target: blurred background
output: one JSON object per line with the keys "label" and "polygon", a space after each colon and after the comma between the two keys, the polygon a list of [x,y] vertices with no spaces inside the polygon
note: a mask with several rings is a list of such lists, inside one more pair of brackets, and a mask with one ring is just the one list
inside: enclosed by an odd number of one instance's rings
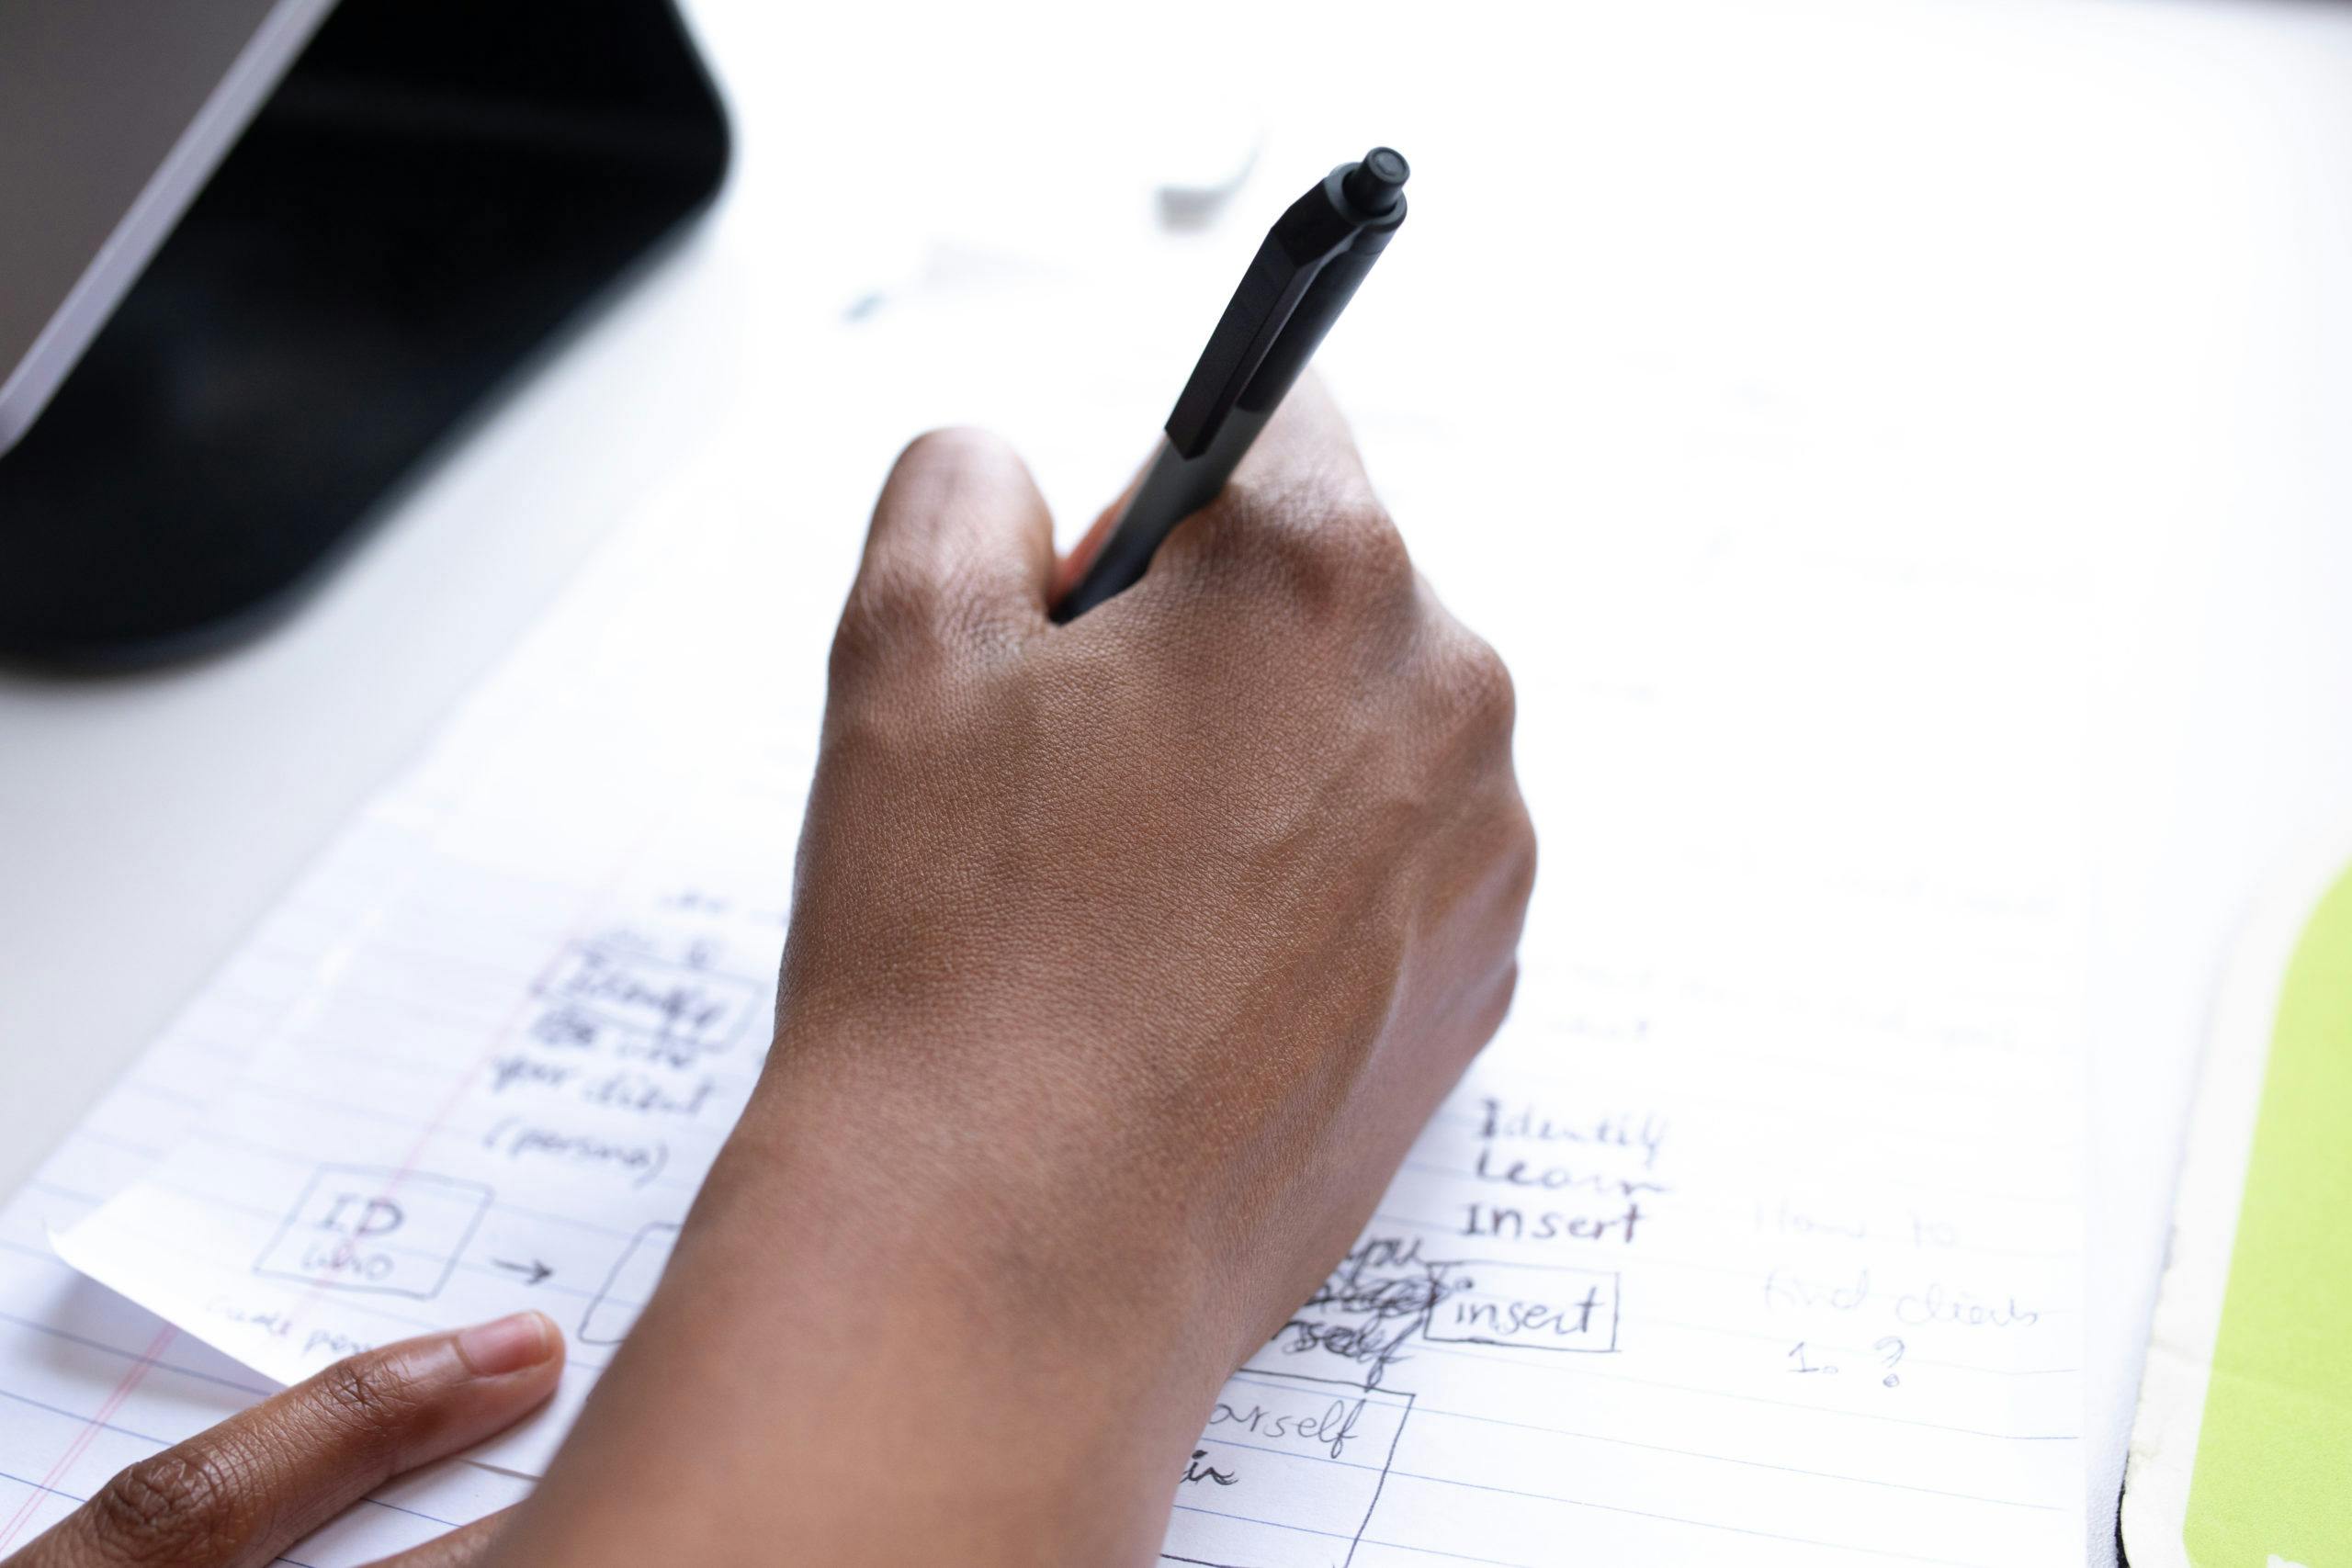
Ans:
{"label": "blurred background", "polygon": [[[274,624],[196,657],[109,675],[0,674],[1,1179],[12,1186],[208,974],[304,863],[644,499],[684,482],[789,540],[777,614],[828,617],[890,452],[926,423],[993,424],[1028,452],[1068,537],[1125,480],[1267,221],[1320,171],[1386,141],[1412,158],[1414,219],[1319,359],[1425,571],[1515,665],[1620,688],[1665,665],[1735,666],[1756,637],[1820,643],[1824,660],[1870,661],[1870,626],[1826,625],[1771,597],[1774,551],[1875,549],[1958,573],[2023,573],[2052,586],[2070,635],[2031,641],[2080,724],[1977,760],[1990,791],[2067,790],[2074,829],[2017,852],[2075,859],[2090,896],[2081,984],[2089,1052],[2090,1555],[2102,1561],[2199,1032],[2230,935],[2281,852],[2352,811],[2352,10],[2256,0],[1652,0],[1638,6],[774,6],[752,0],[688,0],[682,8],[734,120],[734,161],[717,199],[392,492],[349,558]],[[1822,717],[1799,694],[1758,693],[1748,740],[1763,765]],[[2014,656],[2005,626],[1953,628],[1952,670]],[[1568,750],[1542,687],[1523,692],[1527,751]]]}

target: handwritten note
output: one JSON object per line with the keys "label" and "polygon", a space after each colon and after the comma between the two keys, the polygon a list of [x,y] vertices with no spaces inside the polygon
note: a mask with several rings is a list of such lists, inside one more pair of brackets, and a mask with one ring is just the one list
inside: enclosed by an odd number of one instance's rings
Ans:
{"label": "handwritten note", "polygon": [[[2081,1551],[2080,914],[2075,690],[2062,677],[2081,608],[2062,579],[2024,565],[1934,558],[1902,536],[1781,521],[1670,547],[1592,537],[1592,571],[1634,604],[1562,625],[1505,585],[1479,616],[1516,667],[1521,695],[1521,768],[1547,855],[1512,1021],[1428,1128],[1355,1248],[1226,1389],[1171,1485],[1168,1560],[1227,1568],[1561,1563],[2066,1562]],[[317,1568],[359,1562],[512,1500],[540,1469],[661,1275],[678,1225],[759,1069],[830,624],[855,529],[786,540],[741,495],[692,482],[651,509],[418,763],[365,812],[144,1063],[0,1218],[0,1547],[24,1539],[124,1462],[356,1348],[528,1304],[555,1314],[572,1345],[563,1392],[545,1415],[472,1456],[389,1489],[292,1556]],[[1458,434],[1395,423],[1380,477],[1405,511],[1448,473]],[[890,353],[871,349],[865,377],[824,378],[843,428],[897,431]],[[860,513],[882,454],[851,453],[808,506],[843,521]],[[1116,438],[1074,421],[1070,443],[1115,451]]]}

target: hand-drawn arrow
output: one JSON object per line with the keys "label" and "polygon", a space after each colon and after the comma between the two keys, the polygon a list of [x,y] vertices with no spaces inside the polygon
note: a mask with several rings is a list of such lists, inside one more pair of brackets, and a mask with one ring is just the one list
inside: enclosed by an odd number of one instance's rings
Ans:
{"label": "hand-drawn arrow", "polygon": [[548,1266],[535,1258],[529,1264],[523,1264],[499,1259],[492,1259],[493,1266],[527,1276],[526,1284],[536,1285],[549,1276],[554,1270]]}

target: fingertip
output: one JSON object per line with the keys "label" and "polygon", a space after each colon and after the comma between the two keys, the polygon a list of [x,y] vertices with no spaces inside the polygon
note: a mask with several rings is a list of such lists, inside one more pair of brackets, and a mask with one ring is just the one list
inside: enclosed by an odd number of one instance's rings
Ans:
{"label": "fingertip", "polygon": [[1008,441],[982,426],[951,425],[928,429],[910,440],[894,461],[891,477],[894,480],[903,473],[942,466],[954,467],[1006,463],[1020,467],[1022,461]]}
{"label": "fingertip", "polygon": [[455,1337],[456,1349],[470,1372],[478,1378],[496,1377],[527,1370],[550,1361],[560,1364],[563,1355],[563,1336],[547,1314],[530,1309],[461,1329]]}
{"label": "fingertip", "polygon": [[969,602],[993,618],[1007,614],[1041,624],[1054,565],[1050,513],[1025,462],[1004,438],[975,426],[950,426],[925,432],[900,451],[876,503],[860,575],[865,583],[888,582],[896,593]]}
{"label": "fingertip", "polygon": [[429,1418],[421,1421],[404,1462],[410,1466],[469,1448],[516,1423],[546,1402],[559,1386],[566,1357],[562,1333],[548,1314],[526,1310],[447,1334],[435,1364],[442,1369]]}
{"label": "fingertip", "polygon": [[900,513],[910,505],[935,522],[942,508],[956,506],[978,508],[1025,522],[1032,511],[1042,511],[1043,501],[1027,463],[1007,439],[981,426],[954,425],[928,429],[910,441],[896,458],[877,506],[877,524],[884,511]]}

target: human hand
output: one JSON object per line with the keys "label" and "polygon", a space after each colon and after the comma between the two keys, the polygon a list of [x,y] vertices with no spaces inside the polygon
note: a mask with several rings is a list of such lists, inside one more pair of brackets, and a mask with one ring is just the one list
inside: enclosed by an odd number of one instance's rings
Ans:
{"label": "human hand", "polygon": [[[1535,855],[1510,762],[1511,689],[1500,661],[1439,606],[1373,495],[1338,415],[1312,381],[1295,391],[1220,501],[1174,532],[1138,586],[1065,626],[1046,616],[1056,563],[1046,507],[1016,457],[986,435],[944,432],[910,446],[887,483],[832,652],[831,697],[801,843],[773,1052],[752,1104],[716,1166],[657,1292],[500,1561],[520,1562],[733,1562],[1117,1563],[1154,1554],[1178,1474],[1224,1378],[1281,1325],[1352,1241],[1424,1121],[1506,1012]],[[656,1458],[692,1450],[691,1483],[610,1505]]]}
{"label": "human hand", "polygon": [[[556,1387],[563,1359],[560,1333],[542,1314],[526,1313],[458,1332],[421,1337],[352,1357],[116,1475],[85,1504],[8,1559],[6,1568],[258,1568],[392,1477],[471,1446],[509,1426],[544,1401]],[[377,1568],[467,1568],[485,1553],[503,1517],[495,1515],[387,1560]]]}
{"label": "human hand", "polygon": [[[1228,1333],[1219,1380],[1282,1323],[1352,1239],[1420,1124],[1505,1013],[1534,846],[1510,767],[1511,688],[1498,659],[1440,607],[1373,494],[1335,408],[1311,380],[1294,394],[1219,503],[1176,532],[1136,589],[1063,628],[1046,620],[1046,593],[1074,573],[1054,562],[1045,506],[1015,457],[987,435],[945,432],[910,447],[886,489],[834,650],[831,701],[806,825],[765,1106],[787,1121],[889,1111],[899,1156],[934,1156],[943,1193],[1015,1201],[1062,1310],[1084,1310],[1070,1287],[1090,1282],[1124,1320],[1147,1285]],[[978,1217],[926,1197],[920,1210],[962,1235]]]}

